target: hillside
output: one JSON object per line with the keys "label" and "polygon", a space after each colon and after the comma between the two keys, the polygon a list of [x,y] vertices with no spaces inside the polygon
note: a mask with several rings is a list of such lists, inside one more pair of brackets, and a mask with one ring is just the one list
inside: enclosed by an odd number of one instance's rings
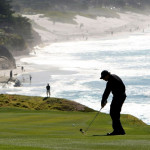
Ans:
{"label": "hillside", "polygon": [[53,110],[70,111],[79,111],[92,112],[95,111],[85,106],[75,102],[69,100],[58,98],[50,97],[52,98],[47,98],[31,96],[12,95],[10,95],[0,94],[0,107],[3,108],[9,107],[12,108],[20,108],[31,110]]}

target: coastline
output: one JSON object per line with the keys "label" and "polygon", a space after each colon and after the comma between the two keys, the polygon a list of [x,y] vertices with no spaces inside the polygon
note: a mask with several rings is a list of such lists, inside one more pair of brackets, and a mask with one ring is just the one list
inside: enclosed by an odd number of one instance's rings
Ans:
{"label": "coastline", "polygon": [[[126,13],[119,13],[117,14],[121,17],[119,18],[113,18],[97,17],[96,19],[92,19],[77,15],[75,20],[78,24],[69,24],[56,22],[55,24],[47,18],[46,17],[42,17],[43,15],[42,14],[32,15],[23,15],[23,16],[28,18],[33,21],[36,26],[34,25],[33,27],[36,32],[38,32],[42,39],[43,44],[40,45],[34,48],[38,51],[38,47],[40,47],[40,49],[45,46],[54,43],[74,41],[86,41],[103,40],[108,39],[125,38],[129,36],[134,33],[138,33],[139,34],[143,32],[147,29],[150,28],[150,16],[128,12]],[[16,76],[25,73],[21,71],[21,66],[25,66],[26,73],[34,72],[35,70],[27,65],[19,60],[26,57],[30,57],[30,55],[22,55],[24,56],[15,57],[16,63],[16,69],[13,69],[13,74]],[[8,80],[10,71],[12,69],[7,69],[9,70],[1,70],[0,73],[0,83]],[[55,73],[56,72],[60,71],[60,68],[55,68],[53,65],[52,69]],[[32,54],[36,51],[33,49]]]}

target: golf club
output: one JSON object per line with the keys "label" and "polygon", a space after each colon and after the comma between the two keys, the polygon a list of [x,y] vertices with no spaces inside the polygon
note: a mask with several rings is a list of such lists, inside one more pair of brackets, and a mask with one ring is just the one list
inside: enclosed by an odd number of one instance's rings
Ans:
{"label": "golf club", "polygon": [[88,131],[89,128],[92,124],[100,112],[101,112],[102,108],[100,108],[100,109],[95,116],[88,126],[85,131],[82,129],[80,129],[80,131],[83,135],[84,134]]}

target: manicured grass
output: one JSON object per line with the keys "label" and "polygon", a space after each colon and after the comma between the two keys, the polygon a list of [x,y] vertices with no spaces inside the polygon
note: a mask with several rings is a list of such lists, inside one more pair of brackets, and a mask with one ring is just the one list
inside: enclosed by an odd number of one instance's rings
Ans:
{"label": "manicured grass", "polygon": [[86,135],[81,134],[79,131],[80,128],[85,129],[89,124],[97,112],[76,112],[68,111],[38,110],[27,110],[12,108],[0,108],[0,150],[150,150],[150,126],[146,125],[141,121],[131,116],[127,115],[122,115],[122,122],[127,134],[123,136],[103,136],[108,132],[112,131],[111,125],[111,121],[109,115],[104,114],[100,113],[90,128]]}

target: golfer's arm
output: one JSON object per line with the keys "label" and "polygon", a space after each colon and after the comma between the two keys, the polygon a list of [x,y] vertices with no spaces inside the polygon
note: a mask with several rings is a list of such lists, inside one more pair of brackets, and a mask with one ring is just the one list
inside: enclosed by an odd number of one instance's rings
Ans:
{"label": "golfer's arm", "polygon": [[109,85],[107,85],[102,97],[102,101],[101,102],[102,104],[107,103],[107,100],[109,95],[111,91]]}

